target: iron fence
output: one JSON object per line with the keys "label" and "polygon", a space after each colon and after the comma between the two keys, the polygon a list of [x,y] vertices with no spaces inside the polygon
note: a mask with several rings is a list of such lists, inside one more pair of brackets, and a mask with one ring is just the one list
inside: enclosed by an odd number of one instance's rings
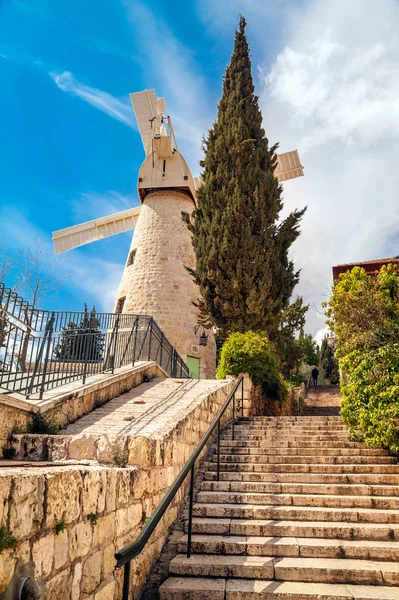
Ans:
{"label": "iron fence", "polygon": [[87,377],[101,373],[114,373],[115,369],[142,361],[152,360],[158,363],[170,377],[189,378],[188,368],[151,316],[129,314],[62,311],[46,311],[36,309],[17,294],[0,282],[0,392],[5,393],[18,392],[28,397],[37,393],[41,400],[45,391],[80,379],[85,384]]}

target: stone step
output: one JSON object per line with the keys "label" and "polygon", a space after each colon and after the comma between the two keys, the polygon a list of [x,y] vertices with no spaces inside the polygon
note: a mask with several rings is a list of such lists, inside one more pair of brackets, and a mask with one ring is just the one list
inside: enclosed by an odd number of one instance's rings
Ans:
{"label": "stone step", "polygon": [[340,521],[386,523],[394,523],[399,524],[399,510],[395,509],[351,508],[347,508],[308,506],[276,506],[251,504],[245,505],[238,505],[226,503],[196,503],[193,508],[193,515],[196,517],[213,517],[245,519],[275,519],[309,521]]}
{"label": "stone step", "polygon": [[[278,434],[274,435],[253,435],[241,434],[235,431],[234,441],[246,441],[250,443],[255,441],[274,442],[291,441],[289,442],[302,441],[312,441],[321,441],[330,442],[338,441],[351,442],[348,433],[331,436],[332,435],[296,435],[282,436]],[[221,440],[228,440],[232,441],[232,432],[228,432],[221,435]]]}
{"label": "stone step", "polygon": [[[323,473],[322,465],[313,465],[317,468],[316,472],[307,470],[308,465],[304,465],[304,470],[299,473],[301,465],[287,465],[283,464],[275,465],[245,465],[221,464],[220,481],[262,482],[271,483],[301,483],[324,484],[348,484],[399,485],[399,472],[395,469],[394,473],[376,472],[376,469],[385,467],[385,465],[372,465],[373,471],[364,473],[355,470],[354,467],[360,467],[365,468],[370,465],[326,465],[329,470],[334,466],[337,470],[341,467],[348,467],[348,471]],[[216,481],[216,462],[208,465],[209,470],[205,474],[205,480]],[[290,471],[287,467],[293,467]],[[397,466],[392,464],[392,468]]]}
{"label": "stone step", "polygon": [[[251,455],[238,455],[220,454],[220,463],[233,463],[237,465],[240,463],[259,464],[292,463],[299,464],[303,463],[308,464],[322,463],[331,464],[365,464],[369,463],[382,464],[397,464],[397,459],[393,457],[382,455],[358,455],[351,453],[344,455],[324,455],[322,449],[316,454],[296,454],[294,455],[273,453],[269,455],[265,454]],[[217,463],[217,456],[213,455],[212,461]]]}
{"label": "stone step", "polygon": [[[225,451],[234,452],[240,449],[247,449],[255,450],[259,448],[328,448],[359,448],[366,449],[367,447],[364,443],[354,442],[347,440],[315,440],[311,439],[307,440],[283,440],[244,440],[220,439],[220,445]],[[216,449],[216,444],[214,444],[212,448]]]}
{"label": "stone step", "polygon": [[[303,520],[290,520],[282,518],[278,520],[268,519],[242,519],[195,517],[193,521],[193,534],[207,534],[226,535],[228,540],[228,536],[261,536],[265,538],[313,538],[313,542],[319,539],[327,539],[357,541],[371,540],[378,541],[399,541],[399,524],[375,523],[366,522],[362,523],[346,521],[327,521],[317,520],[313,521]],[[185,526],[187,532],[187,522]],[[379,558],[383,558],[382,554]]]}
{"label": "stone step", "polygon": [[309,583],[297,581],[289,582],[282,582],[255,580],[236,579],[176,577],[169,577],[159,589],[160,600],[378,600],[399,600],[399,587],[383,586],[379,587],[371,586],[339,584]]}
{"label": "stone step", "polygon": [[357,447],[346,447],[342,444],[338,447],[321,446],[319,443],[312,446],[308,446],[302,445],[297,447],[277,446],[246,447],[222,446],[220,451],[224,454],[231,454],[235,456],[256,456],[273,454],[274,455],[283,455],[292,456],[296,455],[309,456],[315,455],[322,456],[388,456],[387,450],[371,448],[365,446]]}
{"label": "stone step", "polygon": [[271,494],[295,494],[353,496],[379,496],[392,497],[399,501],[398,486],[350,484],[336,485],[304,483],[306,484],[284,483],[244,482],[231,482],[203,481],[201,485],[201,491],[208,492],[229,492],[252,493],[257,494],[262,493]]}
{"label": "stone step", "polygon": [[226,577],[286,581],[300,581],[316,583],[346,583],[353,584],[399,586],[399,563],[390,562],[348,559],[285,557],[227,555],[207,555],[195,554],[188,558],[184,554],[179,554],[170,562],[169,571],[172,575],[207,577]]}
{"label": "stone step", "polygon": [[[280,537],[221,535],[203,535],[193,534],[191,541],[191,553],[202,554],[243,555],[253,556],[319,558],[332,558],[366,560],[393,561],[397,560],[399,553],[399,541],[356,540],[348,539],[314,538]],[[178,552],[187,553],[188,535],[183,535],[178,542]]]}
{"label": "stone step", "polygon": [[[272,433],[297,434],[304,434],[302,433],[312,434],[321,433],[329,435],[334,435],[334,433],[344,433],[349,431],[345,425],[336,425],[332,427],[327,425],[320,425],[310,426],[298,425],[286,426],[253,424],[255,425],[243,425],[239,423],[235,425],[235,431],[246,434],[253,434],[257,433],[262,434]],[[227,431],[232,430],[231,424],[227,429]]]}
{"label": "stone step", "polygon": [[240,411],[241,410],[236,410],[236,421],[242,424],[246,424],[248,425],[270,423],[282,426],[293,424],[304,425],[312,425],[328,424],[331,426],[340,425],[344,424],[341,415],[328,415],[304,416],[300,415],[298,416],[282,417],[276,416],[242,417]]}
{"label": "stone step", "polygon": [[301,507],[349,508],[374,508],[379,510],[386,509],[399,510],[399,497],[374,496],[336,495],[337,494],[330,495],[321,493],[308,495],[301,493],[297,494],[275,493],[252,493],[202,491],[197,494],[197,499],[198,503],[211,504],[209,503],[223,504],[246,505],[263,505],[268,506],[275,505]]}

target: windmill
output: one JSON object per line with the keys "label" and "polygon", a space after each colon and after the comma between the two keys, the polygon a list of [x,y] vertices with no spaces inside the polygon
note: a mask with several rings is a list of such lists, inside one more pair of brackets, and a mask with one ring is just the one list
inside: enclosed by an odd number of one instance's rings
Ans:
{"label": "windmill", "polygon": [[[196,190],[201,183],[200,178],[193,178],[187,163],[179,151],[171,119],[166,113],[166,104],[163,98],[157,98],[153,89],[130,95],[146,155],[138,175],[138,190],[141,206],[136,207],[54,232],[53,241],[57,254],[116,234],[134,229],[134,234],[116,300],[115,311],[151,315],[188,365],[194,376],[214,377],[216,352],[213,334],[197,326],[198,313],[193,303],[198,297],[199,291],[185,267],[195,268],[195,257],[187,224],[196,205]],[[278,155],[276,175],[280,182],[304,175],[297,150]]]}

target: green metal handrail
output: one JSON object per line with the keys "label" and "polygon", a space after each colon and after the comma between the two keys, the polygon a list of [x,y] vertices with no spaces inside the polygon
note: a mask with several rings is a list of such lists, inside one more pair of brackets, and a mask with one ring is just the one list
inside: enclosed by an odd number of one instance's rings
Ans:
{"label": "green metal handrail", "polygon": [[187,548],[187,557],[191,556],[192,519],[194,487],[195,463],[216,428],[217,428],[217,482],[220,478],[220,443],[221,419],[229,406],[231,402],[233,406],[232,423],[232,438],[234,441],[235,435],[234,429],[235,421],[235,398],[237,391],[241,385],[241,409],[243,417],[244,405],[244,376],[240,375],[226,401],[199,444],[186,463],[158,506],[153,513],[135,540],[120,550],[116,552],[115,557],[117,561],[117,567],[124,567],[124,576],[122,600],[128,600],[130,591],[130,568],[131,560],[138,556],[142,551],[149,540],[153,532],[185,480],[189,472],[191,472],[189,499],[188,539]]}

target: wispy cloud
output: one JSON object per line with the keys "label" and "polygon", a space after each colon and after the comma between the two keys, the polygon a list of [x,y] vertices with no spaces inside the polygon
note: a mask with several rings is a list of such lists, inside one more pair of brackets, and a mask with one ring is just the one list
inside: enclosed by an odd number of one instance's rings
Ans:
{"label": "wispy cloud", "polygon": [[[119,263],[115,261],[92,257],[88,258],[84,250],[80,249],[63,256],[61,270],[67,277],[54,299],[50,297],[43,308],[51,309],[62,309],[66,307],[62,304],[55,306],[55,303],[63,303],[62,297],[72,295],[66,290],[72,290],[79,299],[79,306],[75,305],[68,307],[78,311],[85,300],[90,304],[94,303],[99,311],[112,311],[124,266],[124,262]],[[8,205],[0,208],[1,233],[11,248],[13,254],[18,261],[19,251],[23,248],[28,247],[37,239],[43,240],[43,247],[56,262],[53,245],[49,233],[42,230],[29,220],[23,212],[12,206]]]}
{"label": "wispy cloud", "polygon": [[128,99],[118,99],[106,92],[89,86],[79,81],[69,71],[65,71],[61,73],[50,72],[49,74],[60,89],[78,97],[117,120],[134,129],[136,128],[132,108]]}
{"label": "wispy cloud", "polygon": [[79,41],[80,43],[95,52],[102,54],[108,54],[116,57],[125,59],[131,61],[131,60],[136,61],[135,57],[127,49],[112,41],[104,38],[93,36],[80,36]]}
{"label": "wispy cloud", "polygon": [[155,87],[158,96],[164,96],[173,122],[179,148],[192,167],[195,176],[198,171],[197,165],[202,155],[201,145],[202,137],[211,125],[216,111],[216,102],[212,101],[207,81],[203,73],[203,66],[196,61],[192,51],[179,41],[162,18],[154,13],[145,5],[137,0],[124,0],[129,20],[140,51],[145,59],[145,67],[151,87]]}
{"label": "wispy cloud", "polygon": [[72,206],[73,216],[76,222],[81,222],[94,219],[128,209],[138,205],[139,201],[136,193],[134,194],[122,194],[114,190],[110,190],[102,193],[96,192],[87,192],[83,193],[76,199],[72,201]]}
{"label": "wispy cloud", "polygon": [[294,11],[286,25],[285,49],[278,55],[271,70],[266,62],[261,72],[262,89],[261,100],[266,130],[271,140],[280,140],[283,151],[298,147],[305,170],[306,177],[284,184],[286,209],[309,205],[303,224],[303,233],[293,247],[293,255],[297,266],[303,268],[298,290],[312,306],[319,307],[309,313],[308,325],[312,332],[322,329],[324,320],[319,304],[328,297],[332,281],[331,266],[337,264],[398,254],[399,210],[397,200],[399,189],[399,173],[396,165],[399,148],[399,88],[397,74],[399,51],[397,32],[399,25],[399,4],[393,0],[387,0],[377,6],[373,0],[336,0],[332,4],[309,1],[302,11]]}

